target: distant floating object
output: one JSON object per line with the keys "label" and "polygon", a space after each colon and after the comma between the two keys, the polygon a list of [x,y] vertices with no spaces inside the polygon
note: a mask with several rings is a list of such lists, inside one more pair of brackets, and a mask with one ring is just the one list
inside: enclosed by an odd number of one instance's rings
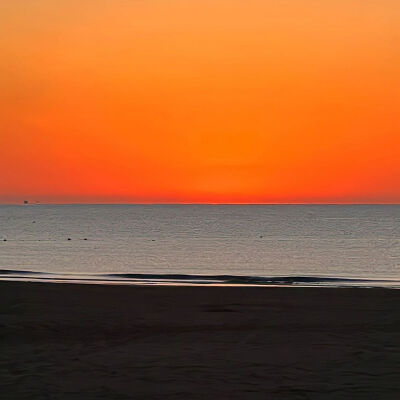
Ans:
{"label": "distant floating object", "polygon": [[82,240],[86,240],[85,241],[89,239],[85,238]]}
{"label": "distant floating object", "polygon": [[36,221],[34,221],[31,223],[36,223]]}
{"label": "distant floating object", "polygon": [[70,238],[66,239],[69,241],[72,239]]}
{"label": "distant floating object", "polygon": [[4,242],[8,241],[6,240],[8,239],[3,239]]}
{"label": "distant floating object", "polygon": [[263,238],[263,235],[258,236],[261,238]]}
{"label": "distant floating object", "polygon": [[23,202],[25,205],[30,203],[27,201],[29,200],[24,200],[24,202]]}
{"label": "distant floating object", "polygon": [[152,239],[152,241],[155,241],[155,239]]}

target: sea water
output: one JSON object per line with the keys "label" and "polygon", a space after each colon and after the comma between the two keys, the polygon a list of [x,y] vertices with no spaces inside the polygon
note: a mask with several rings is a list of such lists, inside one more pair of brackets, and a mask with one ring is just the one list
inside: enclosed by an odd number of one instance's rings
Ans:
{"label": "sea water", "polygon": [[5,279],[80,281],[159,284],[212,284],[329,285],[377,286],[400,287],[400,206],[396,205],[23,205],[0,205],[0,278]]}

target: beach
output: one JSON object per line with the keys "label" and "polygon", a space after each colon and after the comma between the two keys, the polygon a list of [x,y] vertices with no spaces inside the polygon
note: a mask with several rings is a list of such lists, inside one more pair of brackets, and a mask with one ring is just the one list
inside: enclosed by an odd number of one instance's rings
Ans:
{"label": "beach", "polygon": [[0,355],[0,390],[3,399],[274,399],[397,399],[400,388],[400,290],[348,288],[167,286],[99,285],[17,282],[1,281],[0,286],[0,336],[2,345]]}

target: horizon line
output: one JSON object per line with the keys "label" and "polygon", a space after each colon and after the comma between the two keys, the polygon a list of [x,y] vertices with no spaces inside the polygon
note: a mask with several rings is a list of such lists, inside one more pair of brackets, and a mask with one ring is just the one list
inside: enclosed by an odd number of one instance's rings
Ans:
{"label": "horizon line", "polygon": [[19,206],[42,205],[156,205],[160,206],[173,205],[197,205],[201,206],[202,205],[206,206],[211,205],[215,206],[238,205],[238,206],[243,205],[249,206],[254,205],[301,205],[396,205],[400,205],[400,202],[242,202],[231,202],[233,203],[225,202],[221,203],[205,202],[156,202],[152,203],[148,202],[117,202],[113,203],[103,202],[69,202],[30,202],[26,203],[20,202],[13,202],[11,203],[0,203],[0,206]]}

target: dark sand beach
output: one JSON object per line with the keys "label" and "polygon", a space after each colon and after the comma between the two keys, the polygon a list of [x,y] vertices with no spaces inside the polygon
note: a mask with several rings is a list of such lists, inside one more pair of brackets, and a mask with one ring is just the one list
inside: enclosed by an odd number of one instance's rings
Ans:
{"label": "dark sand beach", "polygon": [[271,399],[398,399],[400,394],[400,290],[368,289],[224,287],[118,286],[9,282],[0,282],[0,392],[3,399]]}

